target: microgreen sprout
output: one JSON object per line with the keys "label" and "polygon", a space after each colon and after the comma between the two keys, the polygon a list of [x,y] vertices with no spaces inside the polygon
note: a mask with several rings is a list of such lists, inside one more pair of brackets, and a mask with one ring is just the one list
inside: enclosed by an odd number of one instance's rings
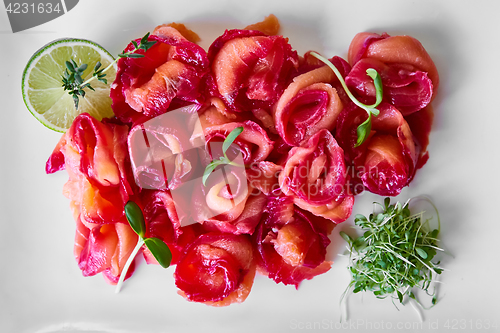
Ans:
{"label": "microgreen sprout", "polygon": [[378,116],[380,112],[376,107],[382,102],[383,94],[383,90],[381,78],[377,71],[373,68],[369,68],[365,71],[369,77],[373,79],[376,92],[376,100],[374,104],[370,105],[364,104],[357,100],[355,96],[351,93],[338,69],[326,58],[315,52],[311,52],[310,54],[324,63],[333,71],[348,96],[354,103],[356,105],[367,112],[368,118],[361,124],[357,128],[357,140],[355,147],[359,146],[366,141],[370,133],[372,116]]}
{"label": "microgreen sprout", "polygon": [[161,239],[153,237],[145,238],[146,232],[146,226],[143,213],[140,207],[133,201],[126,202],[124,209],[127,220],[134,231],[139,237],[138,242],[129,257],[120,275],[115,291],[117,294],[120,290],[128,270],[135,257],[144,244],[147,247],[161,266],[165,268],[169,267],[172,257],[171,251],[165,243]]}
{"label": "microgreen sprout", "polygon": [[357,293],[363,291],[371,291],[378,298],[385,298],[389,296],[403,304],[405,295],[416,301],[413,289],[420,289],[432,297],[432,306],[438,301],[435,292],[430,292],[429,288],[436,275],[442,273],[443,269],[439,267],[439,262],[432,262],[437,251],[443,251],[437,245],[440,228],[439,217],[436,209],[438,226],[433,230],[430,225],[430,219],[424,220],[424,211],[414,214],[410,212],[409,206],[410,200],[404,204],[398,203],[390,205],[390,199],[386,198],[383,205],[379,204],[383,209],[383,213],[371,213],[367,219],[364,215],[356,214],[354,222],[364,231],[362,235],[354,239],[344,232],[340,232],[341,237],[347,241],[350,261],[348,269],[351,275],[351,280],[342,298],[349,292]]}
{"label": "microgreen sprout", "polygon": [[233,143],[236,138],[243,132],[243,127],[240,126],[234,129],[228,134],[223,143],[222,148],[223,155],[219,159],[213,160],[206,166],[203,176],[202,180],[204,185],[205,185],[208,178],[213,171],[220,165],[231,165],[241,167],[245,166],[234,162],[229,159],[226,153],[229,148]]}
{"label": "microgreen sprout", "polygon": [[88,65],[86,64],[79,65],[72,59],[65,62],[66,68],[62,77],[62,87],[73,97],[75,109],[78,109],[79,101],[79,97],[85,97],[85,87],[93,91],[95,90],[89,83],[95,79],[107,85],[107,79],[103,78],[106,76],[105,72],[112,68],[117,61],[121,58],[141,58],[145,55],[134,52],[142,49],[146,51],[154,45],[157,41],[148,41],[149,36],[149,32],[141,38],[140,43],[137,43],[134,39],[132,42],[134,49],[124,53],[118,54],[118,58],[117,58],[105,68],[101,68],[102,64],[98,61],[94,68],[92,76],[84,82],[82,76]]}

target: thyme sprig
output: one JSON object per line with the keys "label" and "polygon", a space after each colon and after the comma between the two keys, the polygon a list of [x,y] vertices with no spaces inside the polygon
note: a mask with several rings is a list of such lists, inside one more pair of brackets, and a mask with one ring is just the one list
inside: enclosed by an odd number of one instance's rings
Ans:
{"label": "thyme sprig", "polygon": [[436,229],[431,228],[429,219],[424,221],[423,211],[415,214],[410,212],[408,200],[405,204],[399,203],[390,205],[390,199],[386,198],[383,205],[378,204],[383,208],[383,212],[370,214],[368,218],[360,214],[356,214],[354,222],[365,232],[360,236],[354,239],[341,230],[340,235],[347,241],[350,261],[349,268],[351,280],[343,297],[350,291],[357,293],[363,291],[371,291],[378,298],[385,298],[389,296],[403,304],[405,295],[416,301],[413,289],[421,289],[432,298],[432,305],[436,304],[437,298],[435,291],[431,292],[429,288],[436,275],[442,273],[443,268],[439,267],[440,262],[433,261],[437,251],[444,251],[437,245],[440,228],[438,215],[438,225]]}
{"label": "thyme sprig", "polygon": [[365,71],[369,77],[373,79],[376,92],[376,100],[374,104],[370,105],[364,104],[357,100],[355,96],[351,93],[338,69],[326,58],[315,52],[311,52],[310,54],[324,63],[333,71],[348,96],[354,103],[356,105],[367,112],[368,118],[361,124],[357,128],[357,140],[355,147],[359,146],[365,142],[369,135],[371,130],[371,126],[372,116],[378,116],[380,112],[376,107],[382,102],[383,96],[383,89],[381,77],[377,71],[373,68],[369,68]]}
{"label": "thyme sprig", "polygon": [[117,61],[121,58],[141,58],[145,55],[134,52],[140,50],[144,50],[146,51],[154,45],[157,41],[148,41],[150,33],[149,32],[144,36],[143,36],[138,44],[134,39],[132,42],[134,49],[117,55],[119,56],[105,68],[101,68],[102,64],[98,61],[94,68],[92,76],[84,82],[82,76],[89,64],[83,64],[79,66],[73,59],[65,62],[66,68],[62,77],[62,87],[72,96],[76,110],[78,109],[79,101],[79,97],[85,97],[86,93],[84,89],[88,88],[94,92],[94,88],[90,85],[90,82],[96,79],[101,82],[107,85],[107,79],[103,78],[106,76],[105,72],[112,68]]}

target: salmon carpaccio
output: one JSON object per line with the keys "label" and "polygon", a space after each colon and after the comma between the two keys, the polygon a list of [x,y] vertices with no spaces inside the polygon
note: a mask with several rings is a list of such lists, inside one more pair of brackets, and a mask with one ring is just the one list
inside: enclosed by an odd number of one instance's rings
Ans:
{"label": "salmon carpaccio", "polygon": [[[432,102],[439,86],[439,75],[433,61],[421,43],[413,37],[363,32],[355,36],[347,52],[347,59],[331,54],[330,61],[338,70],[353,96],[364,104],[374,103],[376,92],[372,79],[366,75],[366,69],[373,68],[380,74],[384,91],[379,115],[372,117],[371,129],[366,142],[356,147],[357,127],[366,120],[368,114],[353,103],[334,71],[307,52],[300,56],[285,37],[279,35],[279,21],[272,14],[263,21],[241,29],[226,30],[206,50],[197,44],[201,38],[180,23],[157,26],[148,38],[154,45],[147,50],[138,50],[143,58],[121,58],[111,92],[115,117],[98,121],[87,114],[78,115],[70,129],[63,135],[46,164],[47,174],[65,169],[70,177],[64,188],[76,221],[75,257],[84,277],[102,273],[107,282],[115,284],[138,238],[127,222],[123,205],[134,200],[142,209],[146,223],[146,237],[160,238],[171,249],[175,282],[179,294],[189,301],[215,306],[224,306],[244,301],[250,293],[256,272],[277,282],[298,287],[303,282],[330,270],[332,262],[328,255],[331,234],[335,226],[349,218],[357,195],[364,191],[386,196],[395,196],[410,183],[429,157],[427,149],[433,116]],[[201,180],[210,162],[228,157],[235,163],[216,166],[203,184]],[[141,253],[148,265],[159,263],[145,246]],[[242,128],[241,132],[226,149],[223,144],[233,130]],[[185,118],[163,118],[183,110]],[[135,48],[131,42],[124,52]]]}

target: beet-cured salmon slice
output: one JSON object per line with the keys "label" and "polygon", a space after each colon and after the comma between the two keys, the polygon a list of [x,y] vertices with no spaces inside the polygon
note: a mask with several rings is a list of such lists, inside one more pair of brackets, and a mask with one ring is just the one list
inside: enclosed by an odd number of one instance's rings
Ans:
{"label": "beet-cured salmon slice", "polygon": [[[147,40],[157,42],[146,51],[140,50],[134,52],[145,56],[141,58],[122,58],[117,62],[118,68],[116,78],[111,87],[110,95],[113,101],[112,107],[116,116],[122,121],[128,123],[137,122],[144,117],[151,118],[167,112],[172,103],[177,106],[191,102],[200,102],[203,98],[199,88],[202,77],[208,72],[209,68],[206,52],[201,47],[187,39],[172,26],[162,25],[157,27]],[[134,45],[130,43],[123,52],[128,52],[134,49]]]}
{"label": "beet-cured salmon slice", "polygon": [[[119,277],[125,264],[137,243],[138,235],[125,223],[106,224],[101,226],[96,226],[84,232],[85,226],[78,219],[77,224],[77,240],[80,242],[75,244],[81,250],[76,258],[79,266],[84,276],[92,276],[101,273],[105,273],[105,277],[108,282],[112,284],[116,284]],[[80,237],[86,233],[86,238]]]}
{"label": "beet-cured salmon slice", "polygon": [[146,238],[151,237],[156,237],[161,239],[168,244],[173,244],[182,233],[180,220],[171,195],[168,191],[152,190],[142,190],[140,196],[141,200],[144,204],[143,211],[146,223]]}
{"label": "beet-cured salmon slice", "polygon": [[[233,182],[237,174],[228,172],[226,177],[221,177],[209,182],[205,191],[202,187],[199,192],[194,192],[194,199],[193,210],[196,210],[195,217],[207,230],[216,230],[228,233],[241,234],[252,234],[260,219],[266,202],[266,196],[262,193],[252,193],[253,189],[246,184],[238,186],[234,186]],[[246,182],[246,178],[241,180]]]}
{"label": "beet-cured salmon slice", "polygon": [[[253,164],[263,161],[269,154],[273,148],[273,143],[262,128],[257,124],[251,121],[225,123],[204,128],[201,133],[203,137],[203,151],[199,150],[202,171],[199,176],[171,191],[177,209],[186,213],[185,218],[181,221],[182,225],[186,225],[197,222],[212,230],[214,229],[237,234],[244,233],[251,233],[260,219],[261,207],[264,203],[256,198],[249,200],[252,190],[248,185],[246,169]],[[239,127],[243,129],[224,153],[223,151],[223,142],[232,131]],[[207,178],[202,178],[207,166],[214,161],[219,161],[226,156],[232,163],[218,165],[209,173]],[[202,138],[194,135],[191,141],[197,141]]]}
{"label": "beet-cured salmon slice", "polygon": [[207,128],[212,126],[221,125],[226,123],[244,121],[244,117],[241,117],[237,114],[228,111],[223,101],[219,98],[215,97],[210,97],[205,104],[199,112],[200,125],[202,129]]}
{"label": "beet-cured salmon slice", "polygon": [[285,90],[273,108],[273,113],[277,131],[286,143],[292,146],[299,146],[302,142],[306,141],[313,135],[322,129],[332,130],[335,126],[337,118],[343,107],[343,104],[335,88],[331,84],[339,82],[331,69],[326,66],[323,66],[306,72],[294,78],[292,82]]}
{"label": "beet-cured salmon slice", "polygon": [[[111,259],[111,265],[103,274],[110,284],[116,284],[120,276],[125,265],[138,241],[138,236],[131,228],[128,223],[115,223],[114,226],[118,239],[118,243],[114,253]],[[127,272],[127,276],[133,272]]]}
{"label": "beet-cured salmon slice", "polygon": [[220,97],[232,111],[237,112],[249,111],[260,108],[269,109],[276,102],[291,78],[298,65],[298,58],[297,53],[293,51],[287,39],[281,36],[268,36],[256,30],[227,30],[223,35],[216,39],[209,49],[208,53],[211,69],[211,73],[208,78],[208,85],[210,92],[213,96]]}
{"label": "beet-cured salmon slice", "polygon": [[179,289],[179,293],[190,301],[203,302],[212,305],[228,305],[232,302],[241,302],[245,300],[252,286],[255,270],[252,244],[248,236],[230,234],[218,232],[212,232],[202,235],[189,246],[185,250],[176,267],[174,275],[176,285]]}
{"label": "beet-cured salmon slice", "polygon": [[421,168],[427,161],[429,157],[429,154],[427,150],[427,147],[429,143],[429,138],[432,127],[433,120],[434,116],[433,106],[429,105],[417,113],[406,116],[405,119],[410,127],[412,132],[415,145],[415,149],[418,154],[418,160],[416,165],[416,169]]}
{"label": "beet-cured salmon slice", "polygon": [[244,28],[246,30],[256,30],[261,32],[267,35],[277,35],[280,29],[280,24],[278,19],[274,14],[270,14],[262,21],[249,25]]}
{"label": "beet-cured salmon slice", "polygon": [[[184,216],[185,212],[176,209],[176,205],[169,191],[149,190],[143,190],[140,195],[140,199],[144,206],[143,210],[146,223],[146,238],[153,237],[159,238],[167,244],[172,254],[171,266],[177,263],[181,254],[186,246],[196,239],[203,231],[199,224],[182,227],[181,220]],[[144,254],[147,263],[159,264],[157,261],[146,247]]]}
{"label": "beet-cured salmon slice", "polygon": [[[269,137],[264,129],[255,122],[249,120],[242,122],[233,122],[215,126],[211,126],[204,129],[204,133],[206,141],[207,147],[210,147],[210,143],[213,142],[223,141],[231,131],[238,127],[243,127],[243,130],[234,141],[234,148],[230,148],[228,155],[230,154],[232,149],[235,149],[241,152],[245,165],[249,166],[264,160],[268,157],[272,150],[274,145],[273,141]],[[217,159],[221,156],[219,152],[209,150],[211,159]]]}
{"label": "beet-cured salmon slice", "polygon": [[90,224],[99,224],[112,223],[125,220],[123,208],[126,202],[132,194],[134,185],[131,181],[130,163],[127,152],[127,145],[126,141],[128,130],[127,126],[101,122],[85,113],[76,117],[70,129],[64,134],[47,162],[46,168],[49,173],[64,169],[68,172],[69,178],[64,188],[64,194],[77,205],[80,211],[82,220]]}
{"label": "beet-cured salmon slice", "polygon": [[367,68],[373,68],[380,74],[383,86],[383,93],[386,100],[392,104],[405,116],[411,114],[424,108],[431,102],[433,95],[433,83],[426,73],[415,69],[412,65],[402,64],[391,64],[387,65],[378,60],[371,58],[364,58],[357,62],[353,67],[346,79],[347,86],[358,96],[360,100],[369,105],[375,102],[376,93],[373,81],[366,73]]}
{"label": "beet-cured salmon slice", "polygon": [[358,147],[354,147],[357,139],[356,129],[367,117],[366,112],[351,104],[340,115],[336,134],[339,144],[343,147],[348,165],[355,170],[354,174],[362,184],[363,189],[381,195],[393,196],[399,194],[403,187],[407,186],[415,174],[419,159],[425,155],[425,147],[421,146],[416,147],[411,129],[401,113],[389,103],[384,102],[379,105],[380,114],[376,117],[372,117],[372,130],[368,139]]}
{"label": "beet-cured salmon slice", "polygon": [[[46,169],[49,174],[63,169],[67,170],[69,178],[64,187],[63,193],[70,199],[70,203],[76,223],[76,230],[74,252],[76,261],[84,276],[88,276],[103,273],[106,281],[113,284],[117,283],[120,274],[137,241],[137,235],[129,226],[126,220],[123,207],[133,194],[133,185],[131,179],[130,162],[128,158],[126,139],[128,131],[128,126],[114,124],[109,122],[100,122],[88,114],[84,113],[76,117],[72,125],[62,137],[47,163]],[[131,275],[133,270],[129,270],[127,277]]]}
{"label": "beet-cured salmon slice", "polygon": [[92,276],[100,273],[111,266],[112,257],[116,249],[118,243],[118,239],[114,225],[108,224],[101,227],[95,227],[89,231],[89,235],[84,247],[83,248],[80,255],[78,265],[84,276]]}
{"label": "beet-cured salmon slice", "polygon": [[411,65],[416,71],[420,71],[426,73],[432,83],[433,96],[435,95],[439,85],[439,75],[436,67],[433,61],[421,43],[416,39],[410,36],[405,35],[399,36],[390,36],[385,33],[381,35],[373,33],[364,32],[356,35],[351,42],[348,53],[348,57],[349,63],[353,66],[360,60],[364,58],[369,58],[377,60],[387,64]]}
{"label": "beet-cured salmon slice", "polygon": [[350,216],[354,202],[353,195],[349,192],[344,159],[344,153],[342,149],[328,130],[323,129],[310,138],[304,146],[292,148],[289,152],[287,159],[279,176],[280,189],[287,195],[292,196],[296,205],[316,215],[330,219],[337,223],[343,222]]}
{"label": "beet-cured salmon slice", "polygon": [[250,168],[246,170],[247,177],[249,181],[249,186],[254,189],[254,192],[263,193],[267,196],[271,195],[275,191],[279,189],[279,185],[278,178],[282,170],[282,166],[269,161],[261,161],[261,162],[252,164]]}
{"label": "beet-cured salmon slice", "polygon": [[219,230],[225,232],[237,234],[248,234],[252,233],[259,220],[265,202],[261,197],[255,196],[251,196],[252,190],[248,185],[246,174],[243,168],[231,166],[224,166],[222,169],[213,171],[204,185],[202,182],[196,183],[193,191],[189,209],[193,220],[200,223],[209,230]]}
{"label": "beet-cured salmon slice", "polygon": [[198,118],[197,112],[200,106],[195,104],[174,110],[132,127],[128,136],[128,149],[132,165],[132,169],[136,183],[139,187],[148,189],[171,190],[180,186],[194,177],[200,167],[199,159],[200,151],[199,147],[194,146],[191,140],[191,135],[195,129]]}
{"label": "beet-cured salmon slice", "polygon": [[332,262],[325,261],[326,249],[330,242],[328,236],[332,231],[335,225],[332,221],[312,214],[299,208],[293,204],[293,198],[282,195],[268,197],[268,202],[265,209],[263,217],[256,230],[253,237],[259,254],[257,261],[259,270],[278,283],[290,284],[298,287],[303,280],[310,279],[329,270]]}

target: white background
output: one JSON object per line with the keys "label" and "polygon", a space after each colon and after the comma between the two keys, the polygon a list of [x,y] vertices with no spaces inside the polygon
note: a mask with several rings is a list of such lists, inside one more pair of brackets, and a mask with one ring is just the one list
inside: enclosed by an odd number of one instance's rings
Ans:
{"label": "white background", "polygon": [[[498,298],[499,264],[498,247],[500,231],[498,182],[500,108],[499,23],[500,1],[372,1],[284,0],[220,1],[210,0],[188,1],[143,0],[139,2],[82,0],[73,10],[55,20],[23,32],[12,34],[4,9],[0,8],[0,273],[0,332],[51,332],[58,331],[125,332],[262,332],[310,331],[313,327],[321,331],[449,331],[494,331],[493,324],[500,326]],[[338,235],[338,230],[347,230],[352,224],[352,218],[334,230],[330,255],[336,261],[330,272],[303,283],[297,291],[291,286],[278,285],[265,277],[257,276],[251,294],[245,302],[225,308],[215,308],[187,302],[177,294],[172,275],[173,270],[141,264],[119,294],[99,276],[83,278],[72,255],[75,226],[68,201],[62,194],[62,187],[68,178],[65,172],[49,175],[44,172],[45,163],[60,136],[40,124],[25,108],[21,93],[21,77],[25,64],[38,48],[56,38],[71,37],[91,39],[107,48],[113,54],[119,53],[131,39],[143,36],[157,25],[174,21],[185,23],[203,38],[202,46],[206,47],[227,28],[240,28],[261,20],[270,13],[277,15],[282,25],[282,33],[299,53],[313,49],[328,56],[345,56],[352,36],[361,31],[386,32],[392,35],[407,34],[419,39],[435,61],[441,77],[441,84],[434,105],[436,115],[429,148],[430,160],[399,198],[404,201],[411,196],[426,194],[432,198],[440,210],[442,222],[441,245],[454,255],[443,257],[443,264],[448,270],[442,274],[439,304],[424,313],[425,320],[422,324],[410,306],[399,306],[399,312],[389,300],[379,300],[369,295],[351,297],[348,302],[350,321],[340,324],[339,299],[349,281],[347,258],[336,255],[343,251],[344,243]],[[354,213],[369,214],[374,196],[362,194],[354,206]]]}

